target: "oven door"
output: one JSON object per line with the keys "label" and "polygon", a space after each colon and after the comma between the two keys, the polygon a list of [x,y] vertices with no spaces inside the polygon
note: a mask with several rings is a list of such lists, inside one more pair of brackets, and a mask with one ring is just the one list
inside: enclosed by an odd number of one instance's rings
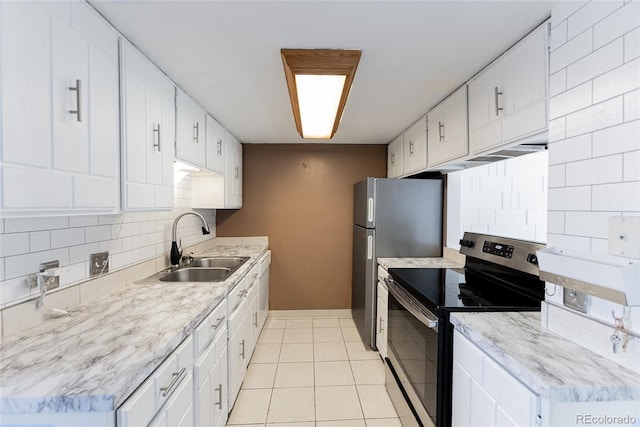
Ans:
{"label": "oven door", "polygon": [[399,384],[421,424],[425,426],[432,426],[436,425],[438,352],[438,317],[423,307],[410,295],[389,277],[387,281],[389,291],[388,310],[388,353],[389,361],[400,383]]}

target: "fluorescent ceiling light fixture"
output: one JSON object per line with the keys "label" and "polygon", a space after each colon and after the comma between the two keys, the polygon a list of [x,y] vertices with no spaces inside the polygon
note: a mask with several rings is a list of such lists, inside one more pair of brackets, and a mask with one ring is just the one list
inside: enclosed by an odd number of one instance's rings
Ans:
{"label": "fluorescent ceiling light fixture", "polygon": [[335,135],[343,113],[347,98],[361,54],[360,50],[300,49],[282,49],[281,53],[297,131],[304,138],[329,139]]}

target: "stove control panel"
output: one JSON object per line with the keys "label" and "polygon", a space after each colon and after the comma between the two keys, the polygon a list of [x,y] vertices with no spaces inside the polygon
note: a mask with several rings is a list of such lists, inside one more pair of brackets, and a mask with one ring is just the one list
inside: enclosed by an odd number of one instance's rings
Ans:
{"label": "stove control panel", "polygon": [[484,242],[482,252],[506,258],[511,259],[513,255],[514,247],[509,245],[501,244],[485,240]]}

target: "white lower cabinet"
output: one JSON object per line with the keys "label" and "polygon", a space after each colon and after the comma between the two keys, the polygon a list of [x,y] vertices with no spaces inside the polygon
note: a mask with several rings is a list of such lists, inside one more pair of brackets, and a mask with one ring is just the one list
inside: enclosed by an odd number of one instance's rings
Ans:
{"label": "white lower cabinet", "polygon": [[227,399],[227,331],[226,322],[223,321],[217,331],[215,339],[205,350],[194,366],[194,426],[207,426],[222,427],[226,424],[228,410]]}
{"label": "white lower cabinet", "polygon": [[258,309],[258,313],[259,329],[262,330],[268,316],[269,310],[269,274],[271,259],[271,251],[268,251],[259,262],[260,264],[260,275]]}
{"label": "white lower cabinet", "polygon": [[377,294],[377,309],[376,313],[377,318],[376,331],[376,346],[378,349],[380,355],[383,359],[387,357],[387,338],[388,316],[388,290],[383,278],[378,277]]}
{"label": "white lower cabinet", "polygon": [[246,373],[248,360],[247,355],[247,347],[249,343],[252,330],[250,326],[248,310],[249,301],[245,299],[241,303],[236,310],[229,318],[228,362],[228,403],[229,409],[231,409],[239,392],[243,380]]}
{"label": "white lower cabinet", "polygon": [[184,427],[191,426],[193,422],[193,377],[190,372],[179,386],[175,392],[158,413],[154,419],[149,425],[149,427]]}

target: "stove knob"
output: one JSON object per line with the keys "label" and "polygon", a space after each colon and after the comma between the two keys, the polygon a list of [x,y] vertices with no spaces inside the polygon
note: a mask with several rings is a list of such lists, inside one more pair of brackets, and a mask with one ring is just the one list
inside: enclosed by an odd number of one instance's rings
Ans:
{"label": "stove knob", "polygon": [[474,241],[470,240],[461,239],[459,242],[459,243],[462,247],[466,247],[471,248],[474,246]]}
{"label": "stove knob", "polygon": [[527,262],[531,263],[535,265],[538,265],[538,259],[536,254],[532,253],[529,253],[527,257]]}

